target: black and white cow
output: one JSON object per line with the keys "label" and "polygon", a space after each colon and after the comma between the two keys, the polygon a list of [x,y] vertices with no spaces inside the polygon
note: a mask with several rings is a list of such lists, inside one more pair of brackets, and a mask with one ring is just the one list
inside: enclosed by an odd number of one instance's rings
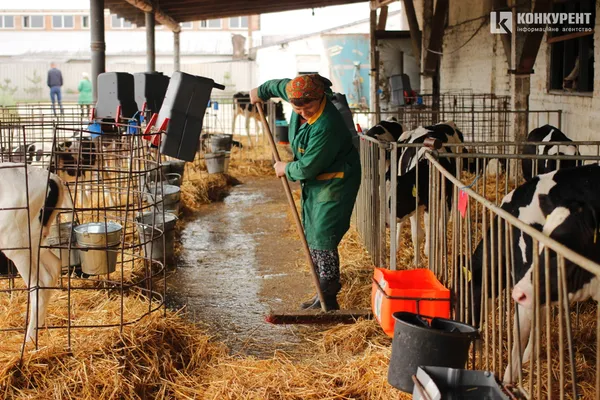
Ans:
{"label": "black and white cow", "polygon": [[[569,156],[580,155],[576,145],[536,145],[526,144],[523,149],[523,154],[528,155],[571,155]],[[557,128],[548,124],[531,131],[528,135],[527,142],[573,142],[564,133]],[[536,160],[528,159],[523,159],[522,162],[523,175],[525,180],[530,180],[533,176],[553,171],[557,169],[557,160],[549,159],[540,159]],[[569,168],[581,165],[581,162],[576,160],[561,160],[559,168]],[[537,172],[533,170],[536,165]]]}
{"label": "black and white cow", "polygon": [[[52,290],[38,288],[43,287],[55,287],[61,271],[61,261],[47,248],[40,248],[49,233],[50,226],[55,219],[58,209],[73,209],[70,197],[63,183],[58,176],[51,174],[48,180],[48,170],[32,166],[25,170],[21,164],[4,162],[0,164],[0,181],[5,188],[0,194],[0,248],[8,260],[13,262],[26,285],[30,290],[30,318],[26,336],[28,341],[35,341],[35,330],[43,325]],[[28,207],[30,212],[24,207]]]}
{"label": "black and white cow", "polygon": [[[256,105],[250,102],[250,96],[248,92],[238,92],[233,95],[233,101],[234,113],[232,123],[232,132],[235,134],[236,121],[239,115],[245,116],[245,129],[250,145],[252,145],[249,128],[251,119],[254,119],[255,125],[255,133],[258,135],[260,123],[260,117]],[[282,102],[275,102],[275,116],[276,120],[285,120],[285,117]],[[268,115],[266,115],[267,119]]]}
{"label": "black and white cow", "polygon": [[[403,223],[408,216],[410,218],[411,226],[411,235],[415,256],[414,261],[416,266],[418,252],[423,232],[420,226],[415,199],[418,195],[418,205],[424,209],[425,240],[425,255],[429,256],[429,214],[428,210],[429,192],[429,163],[423,157],[428,148],[422,147],[406,147],[399,158],[398,166],[396,210],[397,216],[397,236],[398,246],[400,246],[400,236]],[[425,127],[419,127],[415,130],[402,133],[398,142],[413,144],[424,143],[427,138],[436,139],[443,143],[460,145],[464,140],[463,135],[452,121]],[[439,162],[446,169],[452,173],[456,173],[456,159],[449,157],[440,157]],[[444,179],[446,187],[446,200],[448,209],[452,202],[452,185],[450,181]],[[448,153],[463,152],[464,148],[460,146],[444,146],[443,151]],[[419,180],[417,184],[417,162],[419,163],[418,174]]]}
{"label": "black and white cow", "polygon": [[30,165],[35,161],[39,162],[43,156],[43,152],[42,148],[39,143],[30,143],[25,145],[22,144],[13,146],[9,151],[3,147],[2,147],[0,156],[1,162],[5,162],[26,163]]}
{"label": "black and white cow", "polygon": [[389,142],[398,142],[403,132],[402,126],[394,116],[388,120],[383,120],[373,127],[368,130],[365,134],[367,136],[372,137],[380,141]]}
{"label": "black and white cow", "polygon": [[[596,214],[600,209],[600,196],[595,192],[600,182],[600,165],[588,165],[579,167],[567,168],[536,176],[511,192],[503,199],[501,207],[512,215],[538,230],[543,232],[573,249],[594,260],[599,251],[593,242],[594,238],[592,226],[596,226]],[[512,226],[512,247],[514,274],[511,281],[518,282],[513,289],[513,299],[517,302],[520,332],[518,332],[520,345],[524,363],[529,360],[531,349],[529,341],[529,334],[531,327],[531,308],[534,303],[533,295],[532,273],[533,257],[533,242],[531,236]],[[575,301],[591,297],[598,299],[598,286],[596,280],[583,270],[571,264],[567,272],[567,288],[569,299]],[[479,327],[483,297],[483,257],[484,247],[482,238],[472,257],[472,277],[474,324]],[[519,347],[515,341],[512,351],[512,365],[508,366],[504,375],[504,381],[509,382],[515,379],[518,372]],[[497,267],[503,268],[506,264],[497,251],[488,245],[487,250],[488,266],[493,258]],[[551,301],[557,301],[556,261],[551,261]],[[488,295],[498,294],[507,286],[504,281],[493,290],[491,276],[488,272]],[[540,288],[540,305],[546,302],[545,283]],[[505,236],[502,224],[499,235]],[[505,276],[505,271],[500,270],[501,276]],[[539,265],[545,265],[542,258]],[[500,252],[502,258],[505,254]]]}

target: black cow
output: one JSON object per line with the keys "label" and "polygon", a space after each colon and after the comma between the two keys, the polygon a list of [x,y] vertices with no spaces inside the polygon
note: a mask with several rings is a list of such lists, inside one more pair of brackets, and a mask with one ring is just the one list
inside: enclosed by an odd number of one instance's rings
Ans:
{"label": "black cow", "polygon": [[[578,146],[566,144],[567,145],[525,145],[523,149],[523,154],[528,155],[579,155]],[[548,124],[533,130],[528,134],[527,142],[573,142],[564,133],[557,128]],[[537,168],[535,175],[547,173],[557,169],[557,160],[545,159],[547,160],[539,159],[535,161]],[[523,159],[522,162],[523,175],[525,180],[531,180],[534,175],[532,159]],[[568,168],[581,165],[581,162],[576,160],[560,160],[560,168]]]}
{"label": "black cow", "polygon": [[[500,207],[536,229],[549,235],[574,250],[595,260],[598,250],[593,243],[593,231],[588,224],[596,225],[596,215],[600,210],[600,197],[595,190],[600,184],[600,166],[593,165],[562,169],[534,177],[505,196]],[[531,308],[534,303],[532,286],[533,244],[531,236],[512,226],[512,240],[510,244],[514,256],[513,263],[514,273],[510,282],[517,282],[513,291],[513,298],[517,301],[519,310],[520,344],[524,363],[529,359],[531,348],[528,342],[531,325]],[[473,321],[476,327],[480,325],[483,297],[483,257],[484,247],[482,238],[472,257]],[[585,286],[593,281],[593,277],[571,264],[567,272],[569,298],[574,301],[590,297],[597,299],[597,284]],[[513,347],[513,365],[507,367],[504,377],[505,383],[515,379],[518,366],[517,361],[520,356],[516,341]],[[550,301],[557,301],[556,260],[551,261],[551,286]],[[497,249],[491,249],[488,244],[487,252],[488,266],[494,260],[496,266],[501,268],[506,264],[506,260],[499,258]],[[506,281],[499,284],[497,279],[494,291],[497,297],[506,286]],[[540,304],[546,303],[545,282],[540,287]],[[492,295],[491,274],[488,274],[488,296]],[[502,223],[499,235],[505,237]],[[499,270],[501,276],[505,276],[505,271]],[[543,256],[539,265],[544,266]],[[583,219],[589,219],[584,225]]]}

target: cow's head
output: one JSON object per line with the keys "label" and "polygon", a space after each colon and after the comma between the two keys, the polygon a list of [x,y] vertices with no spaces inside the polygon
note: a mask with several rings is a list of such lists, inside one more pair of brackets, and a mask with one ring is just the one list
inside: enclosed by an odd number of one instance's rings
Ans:
{"label": "cow's head", "polygon": [[83,175],[85,171],[91,169],[96,163],[97,156],[96,143],[89,138],[85,137],[59,143],[56,146],[54,161],[55,165],[54,169],[65,172],[71,177]]}
{"label": "cow's head", "polygon": [[[546,218],[543,228],[543,233],[574,251],[596,262],[600,261],[600,245],[596,210],[588,204],[578,200],[555,206],[548,195],[539,195],[540,205]],[[548,295],[546,288],[546,280],[549,280],[550,286],[549,300],[553,302],[558,301],[558,279],[559,257],[556,252],[550,250],[546,252],[545,245],[540,242],[538,255],[539,299],[541,305],[545,305]],[[533,308],[536,303],[534,296],[534,265],[533,260],[529,260],[526,274],[513,288],[512,297],[517,303],[526,308]],[[564,279],[567,279],[567,292],[572,293],[580,289],[593,278],[592,274],[565,258],[564,263]],[[549,276],[546,276],[546,257],[548,253]]]}
{"label": "cow's head", "polygon": [[402,134],[403,130],[402,126],[395,117],[391,117],[390,119],[381,121],[376,125],[367,131],[366,134],[367,136],[375,138],[379,141],[386,142],[397,142]]}
{"label": "cow's head", "polygon": [[25,145],[17,145],[12,148],[8,157],[9,161],[17,163],[24,163],[31,164],[36,157],[36,144],[27,144]]}

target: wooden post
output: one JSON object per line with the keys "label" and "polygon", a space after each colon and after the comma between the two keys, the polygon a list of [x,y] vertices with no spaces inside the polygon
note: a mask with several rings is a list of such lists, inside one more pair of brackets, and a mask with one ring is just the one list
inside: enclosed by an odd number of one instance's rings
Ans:
{"label": "wooden post", "polygon": [[511,71],[514,75],[511,79],[512,93],[512,109],[517,112],[513,120],[513,127],[515,139],[517,143],[523,142],[526,138],[528,133],[528,120],[530,85],[530,76],[533,72],[533,68],[540,46],[544,33],[543,31],[527,32],[520,32],[516,30],[517,26],[517,12],[529,12],[540,13],[549,12],[551,7],[551,0],[536,0],[533,6],[531,1],[520,3],[513,8],[513,33],[511,36]]}
{"label": "wooden post", "polygon": [[380,108],[378,92],[379,74],[379,53],[377,47],[376,31],[377,25],[377,10],[370,10],[370,54],[371,68],[370,81],[371,85],[370,90],[371,96],[370,94],[371,111],[374,112],[375,121],[371,121],[371,125],[375,125],[380,119]]}
{"label": "wooden post", "polygon": [[433,14],[433,8],[434,0],[423,0],[423,19],[421,49],[421,58],[420,62],[421,68],[421,90],[427,92],[431,93],[432,91],[433,82],[430,76],[425,76],[424,71],[425,59],[430,39],[431,33]]}

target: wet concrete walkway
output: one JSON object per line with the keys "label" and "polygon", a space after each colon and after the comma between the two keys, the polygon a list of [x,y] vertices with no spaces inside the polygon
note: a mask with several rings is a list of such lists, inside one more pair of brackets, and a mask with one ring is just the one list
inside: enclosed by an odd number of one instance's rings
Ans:
{"label": "wet concrete walkway", "polygon": [[264,319],[271,309],[275,311],[289,311],[297,309],[299,302],[309,296],[312,290],[309,274],[296,263],[303,258],[299,240],[295,239],[294,226],[286,214],[288,205],[280,181],[272,177],[246,179],[244,183],[231,189],[230,193],[222,203],[214,203],[202,208],[196,220],[187,223],[182,232],[183,249],[176,271],[168,281],[169,305],[175,307],[186,305],[189,317],[203,325],[231,348],[232,353],[238,353],[269,357],[276,348],[290,350],[299,342],[297,334],[299,327],[267,324]]}

